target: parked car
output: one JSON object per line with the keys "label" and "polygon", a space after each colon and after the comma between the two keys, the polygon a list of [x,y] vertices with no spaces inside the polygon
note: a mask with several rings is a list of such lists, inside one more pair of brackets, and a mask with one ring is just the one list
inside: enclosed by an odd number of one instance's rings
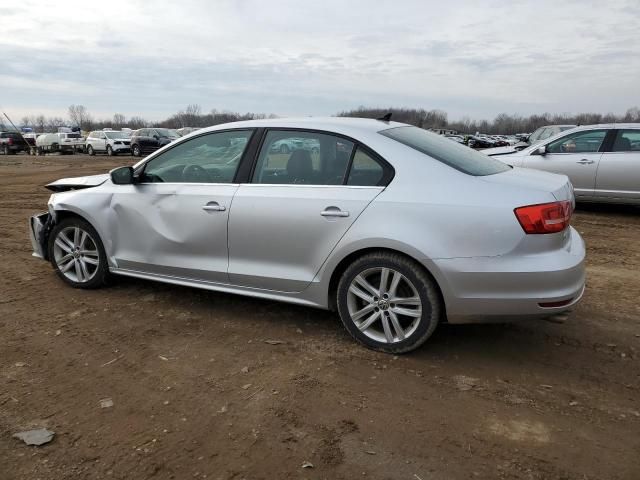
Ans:
{"label": "parked car", "polygon": [[444,135],[444,137],[450,140],[461,144],[465,144],[465,139],[463,136],[459,135]]}
{"label": "parked car", "polygon": [[496,150],[487,150],[482,152],[491,155],[496,154],[509,153],[514,150],[522,150],[528,147],[539,143],[546,139],[558,134],[559,133],[576,127],[576,125],[550,125],[541,127],[534,131],[526,140],[522,140],[510,145],[496,145]]}
{"label": "parked car", "polygon": [[139,157],[144,154],[151,153],[181,137],[173,130],[165,128],[145,128],[134,131],[131,137],[131,150],[134,156]]}
{"label": "parked car", "polygon": [[20,133],[13,131],[15,132],[0,132],[0,152],[5,155],[15,154],[22,151],[29,151],[29,144],[25,140]]}
{"label": "parked car", "polygon": [[84,140],[80,133],[50,133],[39,135],[36,139],[36,154],[41,155],[48,153],[72,154],[76,152],[82,152],[84,149]]}
{"label": "parked car", "polygon": [[[116,274],[337,310],[349,334],[368,347],[394,353],[412,351],[428,339],[441,321],[453,323],[549,316],[565,311],[581,299],[585,282],[585,248],[581,237],[569,224],[573,208],[573,192],[566,176],[510,167],[499,161],[420,128],[396,122],[348,118],[313,118],[298,120],[276,119],[238,122],[215,126],[167,145],[133,166],[118,167],[107,174],[59,180],[47,186],[54,191],[46,212],[29,219],[34,255],[49,260],[60,278],[74,288],[98,288]],[[305,148],[293,149],[284,162],[274,143],[302,138],[321,147],[316,158]]]}
{"label": "parked car", "polygon": [[103,152],[110,156],[121,154],[129,154],[131,151],[130,144],[131,142],[129,137],[125,132],[115,131],[92,131],[87,137],[85,144],[85,150],[90,155]]}
{"label": "parked car", "polygon": [[480,136],[474,135],[469,135],[467,138],[467,145],[472,148],[477,149],[482,149],[491,148],[496,146],[494,141],[488,138]]}
{"label": "parked car", "polygon": [[191,133],[200,129],[200,127],[181,127],[183,128],[176,129],[175,132],[181,137]]}
{"label": "parked car", "polygon": [[499,153],[488,151],[482,151],[510,165],[564,174],[569,177],[574,187],[577,200],[586,201],[640,204],[640,124],[613,124],[584,126],[565,131],[520,151],[513,149],[509,152]]}

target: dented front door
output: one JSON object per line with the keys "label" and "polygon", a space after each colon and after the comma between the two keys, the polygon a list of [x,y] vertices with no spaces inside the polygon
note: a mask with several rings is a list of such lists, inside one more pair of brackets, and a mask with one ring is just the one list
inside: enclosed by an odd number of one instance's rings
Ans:
{"label": "dented front door", "polygon": [[113,253],[113,260],[119,269],[196,280],[228,283],[227,221],[232,198],[238,186],[233,184],[155,183],[130,185],[120,185],[113,196],[111,208],[110,229],[113,233],[113,244],[109,250]]}

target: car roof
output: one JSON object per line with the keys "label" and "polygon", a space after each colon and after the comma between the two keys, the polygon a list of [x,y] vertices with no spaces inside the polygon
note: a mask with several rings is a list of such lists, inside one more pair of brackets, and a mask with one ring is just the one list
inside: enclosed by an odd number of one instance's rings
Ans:
{"label": "car roof", "polygon": [[364,118],[342,117],[303,117],[301,118],[282,118],[253,120],[234,122],[203,128],[197,131],[199,134],[217,130],[235,128],[301,128],[313,130],[323,130],[347,135],[361,133],[373,133],[396,127],[411,126],[406,124],[392,121],[387,122],[374,119]]}

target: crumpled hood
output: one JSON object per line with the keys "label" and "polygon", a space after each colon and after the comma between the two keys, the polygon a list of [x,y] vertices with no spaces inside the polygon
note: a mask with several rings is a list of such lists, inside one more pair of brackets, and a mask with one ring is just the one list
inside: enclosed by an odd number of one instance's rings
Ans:
{"label": "crumpled hood", "polygon": [[504,146],[502,147],[497,147],[485,149],[480,150],[481,153],[491,156],[500,155],[507,155],[519,152],[514,146]]}
{"label": "crumpled hood", "polygon": [[104,183],[110,176],[108,173],[88,176],[65,178],[57,180],[45,186],[46,188],[55,192],[61,192],[70,190],[74,190],[98,186]]}

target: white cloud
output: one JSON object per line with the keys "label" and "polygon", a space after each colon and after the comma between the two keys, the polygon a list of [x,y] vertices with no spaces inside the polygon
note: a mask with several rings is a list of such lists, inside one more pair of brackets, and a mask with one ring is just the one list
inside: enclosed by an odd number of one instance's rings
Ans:
{"label": "white cloud", "polygon": [[319,2],[242,0],[150,2],[123,0],[99,3],[74,0],[51,2],[43,0],[17,3],[0,39],[0,52],[5,68],[0,79],[3,106],[16,115],[40,109],[65,115],[69,103],[84,104],[97,116],[111,116],[115,111],[158,119],[194,102],[208,108],[301,115],[328,114],[360,105],[441,108],[451,116],[491,117],[501,112],[520,113],[599,111],[621,112],[638,102],[640,9],[635,1],[588,2],[584,1],[451,2],[406,0],[363,1],[326,0]]}

